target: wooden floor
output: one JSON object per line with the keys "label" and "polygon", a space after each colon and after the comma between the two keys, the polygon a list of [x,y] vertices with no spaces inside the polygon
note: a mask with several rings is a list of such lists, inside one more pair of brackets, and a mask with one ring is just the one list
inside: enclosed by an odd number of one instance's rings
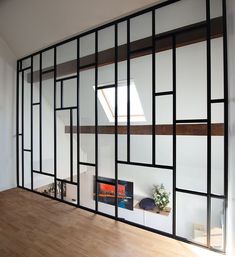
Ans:
{"label": "wooden floor", "polygon": [[166,237],[162,236],[98,215],[58,202],[30,192],[19,189],[12,189],[0,193],[0,257],[89,257],[168,257],[177,257],[181,256],[190,257],[200,256],[192,252],[189,245]]}

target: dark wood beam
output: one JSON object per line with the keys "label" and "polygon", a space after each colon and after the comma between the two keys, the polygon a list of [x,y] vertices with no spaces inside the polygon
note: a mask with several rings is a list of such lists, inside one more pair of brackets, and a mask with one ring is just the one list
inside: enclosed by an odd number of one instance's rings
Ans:
{"label": "dark wood beam", "polygon": [[[176,133],[177,135],[188,136],[207,136],[207,124],[177,124],[176,129]],[[150,125],[135,125],[130,127],[130,133],[133,135],[151,135],[152,133],[152,126]],[[172,135],[173,131],[173,126],[171,125],[156,125],[155,127],[155,131],[156,135]],[[216,124],[212,124],[212,130],[211,135],[214,136],[223,136],[224,134],[224,124],[222,123],[214,123]],[[101,134],[114,134],[115,132],[115,126],[110,125],[112,126],[98,126],[98,133]],[[80,129],[80,133],[83,134],[94,134],[95,132],[95,126],[81,126]],[[118,126],[118,134],[127,134],[127,126]],[[65,133],[70,133],[70,126],[65,126]],[[77,127],[73,125],[73,133],[77,133]]]}
{"label": "dark wood beam", "polygon": [[[156,35],[155,45],[156,52],[160,52],[172,49],[172,35],[176,35],[176,48],[195,43],[201,42],[206,40],[206,22],[201,22],[191,25],[187,26],[167,32]],[[143,39],[137,40],[130,43],[130,47],[131,53],[130,58],[136,58],[147,55],[152,54],[152,37],[148,37]],[[68,76],[72,74],[76,74],[77,70],[77,59],[62,63],[57,65],[57,76],[60,77],[64,76]],[[112,48],[105,50],[98,53],[98,67],[108,65],[114,63],[115,57],[115,48]],[[222,17],[218,17],[211,20],[211,38],[217,38],[223,36],[223,22]],[[82,71],[96,67],[95,66],[95,53],[87,56],[80,58],[80,70]],[[118,47],[118,63],[127,59],[127,45],[125,44]],[[49,67],[42,70],[42,80],[53,78],[53,67]],[[39,71],[35,71],[33,74],[33,81],[38,83],[39,79]],[[28,82],[30,82],[30,73],[27,78]]]}

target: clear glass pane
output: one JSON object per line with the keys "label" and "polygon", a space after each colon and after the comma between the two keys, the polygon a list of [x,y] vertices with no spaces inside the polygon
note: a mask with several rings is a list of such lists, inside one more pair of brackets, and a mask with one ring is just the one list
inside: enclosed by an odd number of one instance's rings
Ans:
{"label": "clear glass pane", "polygon": [[40,143],[39,138],[40,140],[40,136],[39,121],[40,123],[39,117],[40,109],[39,105],[35,105],[33,108],[33,146],[32,144],[33,150],[33,170],[39,171],[40,169]]}
{"label": "clear glass pane", "polygon": [[67,80],[63,81],[63,107],[73,107],[77,106],[77,79],[69,79],[71,80]]}
{"label": "clear glass pane", "polygon": [[172,166],[173,162],[173,137],[168,135],[156,135],[155,140],[156,147],[155,150],[155,155],[156,164],[161,165],[163,165]]}
{"label": "clear glass pane", "polygon": [[19,80],[18,91],[19,89],[18,94],[18,98],[19,102],[18,107],[18,120],[19,132],[21,135],[22,131],[22,72],[19,72]]}
{"label": "clear glass pane", "polygon": [[19,186],[22,186],[22,136],[19,136],[19,149],[18,154],[19,162],[18,166],[19,170]]}
{"label": "clear glass pane", "polygon": [[24,95],[23,99],[24,103],[23,102],[24,114],[24,149],[31,149],[31,84],[28,80],[29,77],[31,73],[27,71],[25,72],[24,73],[24,85],[23,83],[24,91]]}
{"label": "clear glass pane", "polygon": [[206,192],[207,188],[207,136],[177,136],[176,152],[177,157],[176,162],[176,183],[178,188],[202,192]]}
{"label": "clear glass pane", "polygon": [[77,204],[77,186],[72,184],[66,183],[64,181],[64,188],[63,192],[64,190],[63,200],[65,201],[73,204]]}
{"label": "clear glass pane", "polygon": [[95,183],[94,185],[95,179],[95,168],[91,166],[80,165],[80,205],[87,208],[94,210],[95,208],[95,197],[94,193]]}
{"label": "clear glass pane", "polygon": [[77,73],[77,40],[73,40],[65,44],[58,46],[56,50],[57,52],[57,78],[67,77],[69,76],[76,75]]}
{"label": "clear glass pane", "polygon": [[95,92],[94,88],[95,82],[95,69],[89,69],[80,73],[80,97],[79,101],[80,115],[80,161],[82,162],[95,163]]}
{"label": "clear glass pane", "polygon": [[212,198],[211,201],[211,228],[210,237],[211,247],[218,250],[223,251],[225,242],[224,243],[225,223],[225,214],[224,205],[224,201],[225,200]]}
{"label": "clear glass pane", "polygon": [[[129,221],[151,228],[163,231],[168,233],[172,233],[172,172],[167,170],[138,166],[118,164],[118,176],[119,181],[122,181],[122,185],[125,185],[124,190],[120,188],[120,192],[124,193],[124,203],[120,200],[119,204],[118,213],[118,217],[122,218]],[[169,204],[165,207],[167,207],[165,212],[161,212],[154,206],[153,195],[153,190],[155,185],[161,185],[162,183],[167,193],[170,193],[169,200]],[[140,201],[147,198],[152,199],[153,203],[153,210],[145,210],[139,206]]]}
{"label": "clear glass pane", "polygon": [[149,12],[131,19],[130,20],[130,43],[131,41],[130,47],[131,51],[132,51],[143,48],[148,47],[152,45],[152,37],[151,39],[152,33],[152,12]]}
{"label": "clear glass pane", "polygon": [[197,43],[189,45],[182,47],[177,48],[176,53],[177,53],[176,60],[176,84],[177,82],[176,89],[177,87],[176,101],[177,119],[203,119],[207,117],[207,91],[206,56],[206,42]]}
{"label": "clear glass pane", "polygon": [[46,195],[54,197],[55,188],[54,183],[54,177],[49,176],[36,173],[34,173],[33,176],[34,191],[39,192]]}
{"label": "clear glass pane", "polygon": [[[173,80],[172,82],[173,77],[172,70],[172,50],[170,49],[171,50],[161,51],[157,52],[155,56],[156,63],[155,68],[156,82],[155,89],[156,93],[168,91],[170,91],[172,90]],[[156,44],[156,49],[160,48],[161,41],[160,40],[158,41],[157,39]],[[159,44],[159,48],[158,46]]]}
{"label": "clear glass pane", "polygon": [[30,189],[31,189],[31,153],[29,152],[24,151],[24,187]]}
{"label": "clear glass pane", "polygon": [[181,0],[181,1],[171,4],[163,8],[160,8],[156,10],[155,15],[156,19],[155,20],[156,34],[160,34],[164,32],[166,32],[179,28],[197,23],[204,21],[206,18],[206,1],[204,0],[196,0],[198,1],[190,0]]}
{"label": "clear glass pane", "polygon": [[54,68],[54,49],[51,49],[42,53],[42,72],[45,69],[46,70],[50,68],[50,69]]}
{"label": "clear glass pane", "polygon": [[[130,109],[131,119],[130,121],[131,125],[130,148],[130,157],[131,161],[136,162],[147,163],[151,163],[152,155],[152,135],[138,134],[138,131],[134,132],[136,127],[137,129],[140,124],[144,127],[140,129],[142,130],[146,125],[152,125],[152,70],[148,68],[152,66],[152,56],[148,54],[147,56],[131,59],[130,72],[131,81],[130,90]],[[136,114],[136,109],[137,105],[139,110]]]}
{"label": "clear glass pane", "polygon": [[176,235],[182,237],[199,244],[206,245],[207,239],[207,199],[208,198],[196,195],[177,192],[176,197]]}
{"label": "clear glass pane", "polygon": [[80,38],[80,57],[83,57],[88,56],[92,59],[90,59],[90,62],[86,62],[85,64],[85,60],[89,61],[88,60],[88,58],[82,58],[82,62],[81,60],[80,63],[81,66],[86,65],[90,63],[93,63],[95,60],[94,56],[90,57],[95,53],[95,33],[92,33]]}
{"label": "clear glass pane", "polygon": [[23,69],[27,68],[31,66],[31,57],[30,57],[26,59],[24,59],[21,63],[21,68]]}
{"label": "clear glass pane", "polygon": [[57,178],[66,180],[70,180],[70,135],[69,130],[70,132],[70,111],[68,110],[65,110],[61,111],[57,111],[56,114],[57,144]]}
{"label": "clear glass pane", "polygon": [[214,99],[222,99],[224,96],[224,78],[223,59],[223,39],[221,36],[220,38],[216,38],[211,40],[211,98]]}
{"label": "clear glass pane", "polygon": [[47,80],[43,80],[42,83],[42,103],[41,101],[42,109],[42,121],[41,119],[42,125],[41,123],[42,129],[42,139],[41,137],[42,143],[42,171],[48,173],[53,174],[54,172],[54,81],[53,79],[49,79]]}

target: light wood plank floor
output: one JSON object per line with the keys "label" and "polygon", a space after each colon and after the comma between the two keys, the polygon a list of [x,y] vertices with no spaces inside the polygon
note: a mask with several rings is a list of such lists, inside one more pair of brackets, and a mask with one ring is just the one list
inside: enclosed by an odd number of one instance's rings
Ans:
{"label": "light wood plank floor", "polygon": [[181,256],[194,257],[198,256],[191,250],[187,244],[162,236],[98,215],[55,201],[51,200],[39,195],[19,189],[12,189],[0,193],[0,256],[5,257],[106,257],[177,257]]}

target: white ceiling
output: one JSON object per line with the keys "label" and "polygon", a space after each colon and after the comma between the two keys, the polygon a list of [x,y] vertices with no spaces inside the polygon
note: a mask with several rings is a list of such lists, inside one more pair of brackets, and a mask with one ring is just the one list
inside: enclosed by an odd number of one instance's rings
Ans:
{"label": "white ceiling", "polygon": [[119,17],[157,2],[162,2],[159,0],[0,0],[0,35],[5,40],[16,56],[18,58],[19,58],[62,40],[78,33]]}

